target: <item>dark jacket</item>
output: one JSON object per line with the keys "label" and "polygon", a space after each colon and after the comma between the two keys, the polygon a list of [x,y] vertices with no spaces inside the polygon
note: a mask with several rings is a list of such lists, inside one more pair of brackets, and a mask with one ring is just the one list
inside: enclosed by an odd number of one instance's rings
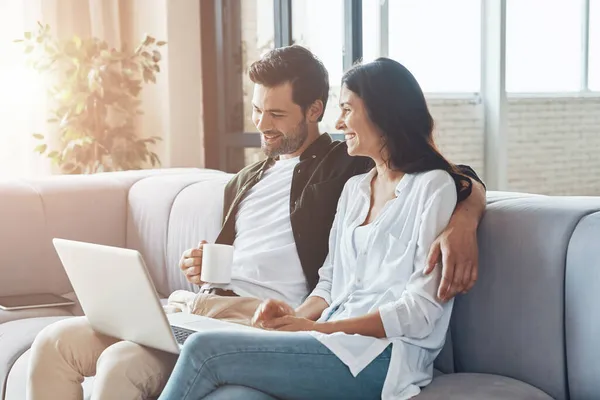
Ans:
{"label": "dark jacket", "polygon": [[[346,181],[353,176],[368,172],[374,165],[370,158],[348,156],[346,143],[332,140],[328,134],[323,134],[303,152],[295,168],[291,186],[290,205],[290,214],[292,230],[301,264],[308,283],[308,290],[312,290],[318,282],[318,270],[323,264],[328,252],[329,233],[335,216],[338,200]],[[224,196],[224,220],[222,229],[216,242],[224,244],[233,244],[235,237],[235,222],[238,206],[248,191],[261,179],[264,172],[272,163],[272,158],[248,166],[236,174],[226,186]],[[461,172],[480,182],[474,171],[468,166],[459,166]],[[468,196],[468,193],[459,193],[459,202]]]}

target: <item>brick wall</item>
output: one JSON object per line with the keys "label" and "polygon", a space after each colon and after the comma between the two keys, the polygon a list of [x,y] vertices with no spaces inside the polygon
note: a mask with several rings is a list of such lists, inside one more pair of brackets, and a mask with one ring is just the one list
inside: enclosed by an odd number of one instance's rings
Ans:
{"label": "brick wall", "polygon": [[[559,195],[600,195],[600,97],[563,97],[533,98],[511,97],[508,106],[508,189],[512,191]],[[431,98],[427,100],[437,125],[436,140],[443,153],[453,162],[470,164],[482,177],[484,174],[484,142],[483,105],[473,99],[446,99]]]}
{"label": "brick wall", "polygon": [[451,161],[457,164],[469,164],[480,176],[484,177],[484,123],[483,104],[475,97],[462,99],[451,99],[429,98],[428,103],[430,110],[435,122],[435,141],[442,153]]}
{"label": "brick wall", "polygon": [[559,195],[600,195],[600,97],[565,97],[561,98],[509,98],[508,186],[510,190]]}

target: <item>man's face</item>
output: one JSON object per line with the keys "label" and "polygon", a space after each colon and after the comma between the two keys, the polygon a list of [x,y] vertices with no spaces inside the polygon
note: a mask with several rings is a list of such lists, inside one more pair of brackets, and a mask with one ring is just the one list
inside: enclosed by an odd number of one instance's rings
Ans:
{"label": "man's face", "polygon": [[255,83],[253,97],[253,110],[252,119],[257,129],[261,134],[262,149],[268,157],[276,157],[295,153],[302,147],[308,136],[308,127],[305,116],[300,106],[294,103],[292,99],[292,87],[289,82],[278,86],[269,88]]}

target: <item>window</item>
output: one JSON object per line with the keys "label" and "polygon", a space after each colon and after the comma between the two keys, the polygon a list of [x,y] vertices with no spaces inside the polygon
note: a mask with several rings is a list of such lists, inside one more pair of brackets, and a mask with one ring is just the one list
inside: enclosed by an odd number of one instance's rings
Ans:
{"label": "window", "polygon": [[581,2],[568,0],[507,0],[506,77],[506,88],[508,92],[553,92],[580,91],[581,85],[582,59],[581,55],[582,31],[582,9]]}
{"label": "window", "polygon": [[335,122],[339,116],[339,108],[338,103],[341,79],[343,74],[343,61],[344,29],[344,0],[294,0],[292,4],[292,41],[309,49],[323,62],[329,74],[330,88],[330,94],[324,116],[320,126],[322,132],[335,132]]}
{"label": "window", "polygon": [[251,64],[258,59],[266,52],[274,48],[274,13],[273,0],[245,0],[241,2],[241,17],[243,60],[243,86],[244,128],[245,132],[256,132],[256,128],[252,121],[252,106],[253,84],[248,75],[248,70]]}
{"label": "window", "polygon": [[[382,42],[388,50],[388,57],[397,60],[408,68],[416,77],[425,92],[478,92],[480,87],[481,7],[481,0],[388,0],[387,9],[387,16],[379,11],[381,0],[363,0],[363,35],[364,59],[368,61],[379,56]],[[388,32],[387,42],[379,36],[386,31],[379,28],[382,19]]]}
{"label": "window", "polygon": [[589,67],[588,72],[589,80],[588,82],[590,90],[596,91],[600,91],[600,0],[591,0],[590,3],[589,28],[590,29],[589,36]]}

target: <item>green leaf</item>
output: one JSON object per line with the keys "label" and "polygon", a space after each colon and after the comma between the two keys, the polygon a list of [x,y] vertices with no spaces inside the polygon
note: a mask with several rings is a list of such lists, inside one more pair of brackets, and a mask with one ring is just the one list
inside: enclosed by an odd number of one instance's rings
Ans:
{"label": "green leaf", "polygon": [[167,44],[167,42],[163,41],[159,41],[155,44],[158,46],[163,46]]}
{"label": "green leaf", "polygon": [[151,57],[151,54],[146,51],[145,51],[141,53],[142,56],[148,59],[152,58]]}
{"label": "green leaf", "polygon": [[42,140],[44,139],[44,135],[43,135],[39,133],[35,133],[32,135],[35,139]]}
{"label": "green leaf", "polygon": [[75,110],[75,113],[79,115],[80,114],[82,113],[85,108],[85,103],[82,101],[78,103]]}
{"label": "green leaf", "polygon": [[155,42],[155,38],[147,34],[146,34],[144,39],[143,41],[143,45],[146,46],[150,45]]}
{"label": "green leaf", "polygon": [[80,49],[82,45],[82,40],[79,36],[75,35],[72,40],[76,48],[76,49]]}
{"label": "green leaf", "polygon": [[48,121],[46,122],[51,123],[56,123],[60,121],[56,118],[50,118],[46,120]]}
{"label": "green leaf", "polygon": [[160,68],[158,64],[154,64],[153,67],[153,68],[156,72],[160,72]]}
{"label": "green leaf", "polygon": [[34,48],[34,47],[30,45],[26,47],[24,51],[25,54],[28,54],[32,52]]}
{"label": "green leaf", "polygon": [[162,58],[161,53],[156,50],[154,50],[152,54],[153,54],[152,60],[155,62],[159,62]]}
{"label": "green leaf", "polygon": [[144,82],[147,82],[152,79],[152,72],[150,70],[146,69],[144,69],[143,74]]}
{"label": "green leaf", "polygon": [[58,158],[59,154],[57,151],[54,151],[50,152],[47,156],[50,158]]}
{"label": "green leaf", "polygon": [[12,41],[14,42],[12,43],[21,43],[25,41],[22,39],[16,39]]}
{"label": "green leaf", "polygon": [[46,151],[47,147],[47,145],[46,144],[42,144],[37,146],[36,146],[34,150],[36,152],[40,152],[38,153],[42,154]]}
{"label": "green leaf", "polygon": [[32,37],[32,33],[30,32],[25,32],[24,35],[25,39],[30,40]]}

